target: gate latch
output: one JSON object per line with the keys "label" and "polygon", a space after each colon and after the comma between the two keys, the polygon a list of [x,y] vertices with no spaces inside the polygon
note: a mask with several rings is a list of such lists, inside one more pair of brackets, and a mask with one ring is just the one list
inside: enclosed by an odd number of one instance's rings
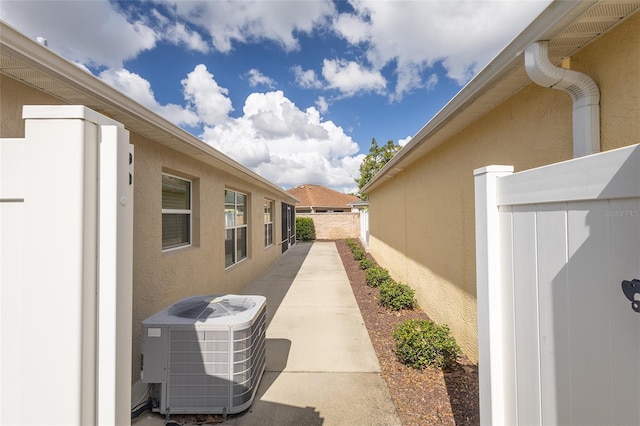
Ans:
{"label": "gate latch", "polygon": [[631,302],[632,308],[635,312],[640,313],[640,299],[636,299],[636,295],[640,296],[640,280],[634,279],[630,281],[626,280],[622,281],[622,290],[624,294]]}

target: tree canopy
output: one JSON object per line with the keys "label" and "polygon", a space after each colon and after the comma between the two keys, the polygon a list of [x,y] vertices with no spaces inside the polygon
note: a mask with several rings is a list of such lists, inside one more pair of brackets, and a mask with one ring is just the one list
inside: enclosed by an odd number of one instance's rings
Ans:
{"label": "tree canopy", "polygon": [[391,160],[394,156],[401,148],[401,146],[394,144],[393,140],[389,140],[385,145],[379,146],[375,138],[373,138],[371,144],[369,152],[365,157],[359,168],[360,172],[360,178],[354,180],[358,185],[359,195],[362,200],[367,200],[368,198],[367,194],[363,194],[361,190],[387,162]]}

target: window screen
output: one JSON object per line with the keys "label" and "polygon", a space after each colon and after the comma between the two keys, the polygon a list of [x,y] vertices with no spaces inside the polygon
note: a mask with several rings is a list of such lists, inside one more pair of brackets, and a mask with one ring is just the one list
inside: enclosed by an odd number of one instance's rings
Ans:
{"label": "window screen", "polygon": [[248,198],[246,194],[230,190],[225,190],[225,267],[231,266],[247,257],[248,240],[247,209]]}
{"label": "window screen", "polygon": [[162,246],[163,250],[190,245],[191,243],[191,219],[192,215],[191,204],[191,181],[164,174],[162,176]]}

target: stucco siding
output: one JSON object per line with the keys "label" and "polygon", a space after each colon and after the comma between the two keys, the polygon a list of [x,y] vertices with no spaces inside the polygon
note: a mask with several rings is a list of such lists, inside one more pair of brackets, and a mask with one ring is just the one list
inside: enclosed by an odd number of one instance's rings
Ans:
{"label": "stucco siding", "polygon": [[[134,132],[130,132],[130,141],[134,146],[135,157],[134,170],[133,296],[132,384],[139,380],[141,339],[141,321],[159,310],[187,296],[206,294],[239,293],[252,281],[263,273],[282,255],[280,210],[283,194],[267,189],[263,186],[230,174],[157,143]],[[192,240],[191,247],[162,252],[162,176],[163,172],[192,180]],[[24,138],[23,105],[48,105],[63,104],[60,100],[11,78],[0,75],[0,109],[1,119],[0,138]],[[225,187],[248,195],[248,255],[246,259],[225,270],[224,197]],[[273,201],[273,245],[264,248],[264,202],[265,197]]]}
{"label": "stucco siding", "polygon": [[[394,279],[405,282],[414,288],[420,305],[435,321],[448,324],[466,354],[473,360],[477,360],[477,328],[475,274],[475,236],[473,170],[491,164],[512,165],[519,171],[570,159],[572,155],[572,102],[568,95],[560,91],[540,87],[532,83],[501,105],[370,192],[370,251],[379,263],[389,270]],[[640,115],[638,111],[640,88],[638,49],[640,45],[640,13],[634,16],[570,59],[571,68],[591,75],[601,89],[601,119],[602,149],[606,150],[640,142]]]}
{"label": "stucco siding", "polygon": [[57,105],[65,103],[59,99],[46,94],[36,89],[26,85],[10,77],[0,74],[0,138],[20,138],[24,137],[24,121],[22,118],[22,105]]}
{"label": "stucco siding", "polygon": [[344,212],[340,213],[296,213],[296,217],[308,217],[313,219],[316,239],[321,240],[325,240],[351,238],[359,238],[360,232],[360,226],[359,213],[353,212]]}
{"label": "stucco siding", "polygon": [[[275,201],[274,241],[280,241],[279,197],[260,188],[153,142],[136,134],[131,134],[135,148],[134,245],[133,372],[139,371],[140,333],[142,320],[163,308],[185,297],[193,295],[235,293],[241,292],[250,282],[266,271],[281,254],[281,247],[276,243],[268,248],[264,247],[263,199],[268,198]],[[162,172],[193,180],[193,246],[162,252]],[[226,188],[247,194],[249,199],[249,227],[248,258],[225,270],[224,247],[224,192]]]}

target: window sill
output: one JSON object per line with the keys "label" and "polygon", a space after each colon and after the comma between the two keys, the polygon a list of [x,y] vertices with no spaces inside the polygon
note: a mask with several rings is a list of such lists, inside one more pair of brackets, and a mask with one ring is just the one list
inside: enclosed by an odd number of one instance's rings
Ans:
{"label": "window sill", "polygon": [[185,245],[163,249],[162,248],[162,253],[163,255],[167,254],[167,255],[191,250],[196,248],[198,247],[192,244],[187,244],[189,245]]}

